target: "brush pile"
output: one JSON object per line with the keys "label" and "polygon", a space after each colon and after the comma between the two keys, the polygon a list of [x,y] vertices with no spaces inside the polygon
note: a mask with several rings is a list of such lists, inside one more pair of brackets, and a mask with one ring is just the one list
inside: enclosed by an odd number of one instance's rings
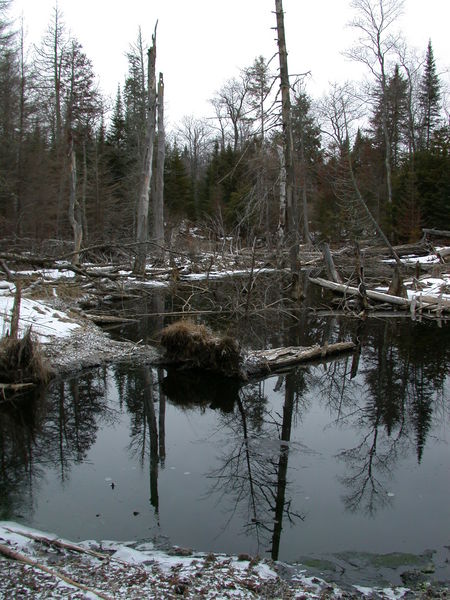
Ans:
{"label": "brush pile", "polygon": [[229,336],[218,336],[213,334],[205,325],[197,324],[191,321],[183,320],[174,323],[166,327],[161,333],[161,345],[166,349],[165,360],[172,363],[181,363],[190,368],[197,368],[219,373],[231,377],[240,375],[241,355],[238,343]]}

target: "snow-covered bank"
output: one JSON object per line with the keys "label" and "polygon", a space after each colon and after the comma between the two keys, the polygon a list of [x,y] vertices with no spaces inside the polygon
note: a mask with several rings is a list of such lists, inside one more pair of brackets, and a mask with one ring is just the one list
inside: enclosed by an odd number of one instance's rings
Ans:
{"label": "snow-covered bank", "polygon": [[[77,315],[72,316],[67,312],[56,309],[44,301],[22,298],[20,305],[19,336],[29,328],[40,343],[42,352],[53,371],[60,373],[78,370],[120,360],[136,360],[149,361],[154,360],[157,355],[156,350],[149,347],[128,342],[121,342],[113,340],[98,327],[91,322]],[[15,286],[11,283],[4,281],[0,281],[0,338],[8,334],[11,324],[11,318],[14,301]]]}
{"label": "snow-covered bank", "polygon": [[[30,326],[33,332],[41,342],[49,342],[55,338],[59,338],[68,336],[81,325],[65,313],[42,302],[22,297],[20,305],[19,335],[22,335]],[[14,284],[6,281],[0,281],[0,337],[2,337],[8,332],[11,325],[11,317],[13,308],[15,288]]]}
{"label": "snow-covered bank", "polygon": [[152,598],[156,599],[185,598],[223,599],[232,598],[250,599],[261,598],[301,599],[330,598],[382,598],[386,599],[415,598],[445,598],[448,590],[428,587],[422,594],[402,587],[378,589],[358,586],[345,590],[315,577],[308,577],[300,567],[288,580],[282,578],[283,565],[268,560],[244,556],[236,557],[219,554],[195,553],[189,550],[177,548],[165,552],[155,549],[152,543],[97,541],[86,541],[76,545],[55,535],[28,528],[13,522],[0,522],[0,598],[11,598],[132,599]]}

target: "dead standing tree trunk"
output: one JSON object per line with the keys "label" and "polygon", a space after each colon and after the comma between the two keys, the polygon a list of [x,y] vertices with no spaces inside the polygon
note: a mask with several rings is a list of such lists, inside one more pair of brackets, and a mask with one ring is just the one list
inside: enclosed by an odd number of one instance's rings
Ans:
{"label": "dead standing tree trunk", "polygon": [[154,33],[152,37],[152,45],[148,52],[148,98],[147,121],[147,128],[145,142],[144,156],[142,166],[140,195],[138,200],[136,220],[136,238],[137,246],[135,262],[133,271],[136,275],[145,276],[146,254],[148,238],[148,221],[150,188],[152,173],[153,154],[156,120],[156,78],[155,74],[156,56],[156,24]]}
{"label": "dead standing tree trunk", "polygon": [[71,139],[70,148],[70,187],[69,210],[69,220],[73,231],[74,243],[74,247],[72,259],[72,265],[79,265],[79,255],[81,247],[83,235],[82,212],[77,196],[77,175],[76,154],[73,141]]}
{"label": "dead standing tree trunk", "polygon": [[291,271],[294,279],[297,279],[297,253],[298,237],[295,198],[294,194],[295,186],[294,157],[294,150],[292,126],[291,112],[290,89],[284,22],[284,15],[283,11],[282,0],[275,0],[277,25],[277,38],[279,51],[280,73],[280,84],[282,103],[282,118],[284,161],[286,172],[286,209],[288,236],[290,264]]}
{"label": "dead standing tree trunk", "polygon": [[156,245],[156,253],[160,259],[164,260],[164,175],[165,153],[165,138],[164,115],[164,87],[163,74],[160,72],[159,77],[157,101],[157,120],[158,130],[157,151],[155,181],[155,190],[153,202],[152,238]]}
{"label": "dead standing tree trunk", "polygon": [[283,146],[277,146],[278,155],[279,155],[280,166],[279,185],[280,189],[279,193],[280,197],[279,204],[279,218],[277,230],[277,252],[279,265],[281,266],[282,262],[282,252],[284,244],[286,219],[286,179],[285,156]]}

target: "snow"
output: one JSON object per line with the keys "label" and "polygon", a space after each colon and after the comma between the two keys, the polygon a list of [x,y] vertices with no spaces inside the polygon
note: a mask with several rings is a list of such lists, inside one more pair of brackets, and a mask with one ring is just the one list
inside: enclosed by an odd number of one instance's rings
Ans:
{"label": "snow", "polygon": [[[238,270],[231,270],[211,271],[208,273],[203,273],[181,274],[180,279],[184,281],[198,281],[207,279],[212,280],[222,279],[228,277],[245,276],[250,274],[250,269],[242,269]],[[254,275],[262,273],[272,273],[277,271],[271,268],[260,268],[254,270]]]}
{"label": "snow", "polygon": [[[409,592],[408,588],[399,587],[394,589],[390,588],[384,588],[381,590],[384,597],[390,600],[398,600],[402,598]],[[362,586],[355,585],[354,588],[358,590],[362,594],[370,598],[373,597],[374,588]]]}
{"label": "snow", "polygon": [[147,563],[151,561],[149,555],[137,550],[132,549],[125,546],[119,546],[112,556],[113,559],[130,564],[143,564]]}
{"label": "snow", "polygon": [[74,272],[69,269],[35,269],[33,270],[23,270],[14,272],[16,275],[25,276],[36,276],[38,275],[43,278],[41,279],[53,281],[60,279],[74,278]]}
{"label": "snow", "polygon": [[[439,258],[436,254],[432,254],[424,256],[419,256],[413,254],[409,255],[405,255],[400,259],[403,264],[409,265],[418,263],[423,264],[437,264],[441,262]],[[394,264],[396,262],[395,259],[384,259],[382,262],[390,264]]]}
{"label": "snow", "polygon": [[[49,342],[54,338],[61,338],[70,335],[74,330],[79,328],[80,324],[76,322],[65,313],[59,310],[54,309],[43,302],[22,297],[20,305],[19,336],[21,335],[30,327],[39,340],[44,343]],[[0,337],[5,336],[9,332],[11,324],[11,318],[14,301],[15,286],[8,282],[0,281]]]}

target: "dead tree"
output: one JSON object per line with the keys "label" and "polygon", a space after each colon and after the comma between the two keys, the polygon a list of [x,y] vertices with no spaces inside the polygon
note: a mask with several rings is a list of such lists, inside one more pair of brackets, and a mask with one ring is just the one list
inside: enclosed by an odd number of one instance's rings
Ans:
{"label": "dead tree", "polygon": [[164,256],[164,177],[165,151],[164,103],[164,87],[163,74],[160,72],[159,77],[157,101],[157,120],[158,132],[154,195],[153,202],[152,238],[156,245],[156,253],[162,260]]}
{"label": "dead tree", "polygon": [[72,258],[72,264],[77,265],[79,264],[79,255],[83,237],[82,212],[81,207],[77,198],[77,172],[76,155],[73,140],[71,140],[70,147],[70,186],[69,209],[69,220],[73,231],[74,247]]}
{"label": "dead tree", "polygon": [[156,122],[156,78],[155,74],[156,56],[156,25],[152,40],[152,45],[148,52],[148,93],[147,124],[144,153],[141,176],[140,193],[137,206],[136,225],[136,240],[137,246],[135,262],[133,272],[138,275],[145,276],[147,241],[148,243],[148,224],[149,202],[150,187],[152,175],[153,154]]}
{"label": "dead tree", "polygon": [[277,230],[277,245],[279,258],[280,258],[285,236],[286,214],[286,177],[285,156],[283,146],[277,146],[280,163],[279,185],[280,189],[279,193],[280,197],[279,206],[279,218]]}
{"label": "dead tree", "polygon": [[289,245],[290,267],[293,274],[297,273],[297,226],[296,209],[294,199],[295,182],[294,159],[294,150],[291,111],[290,91],[290,87],[286,44],[282,0],[275,0],[277,25],[277,37],[279,53],[280,73],[280,84],[282,104],[282,120],[284,160],[286,172],[286,207],[287,225],[289,237]]}

